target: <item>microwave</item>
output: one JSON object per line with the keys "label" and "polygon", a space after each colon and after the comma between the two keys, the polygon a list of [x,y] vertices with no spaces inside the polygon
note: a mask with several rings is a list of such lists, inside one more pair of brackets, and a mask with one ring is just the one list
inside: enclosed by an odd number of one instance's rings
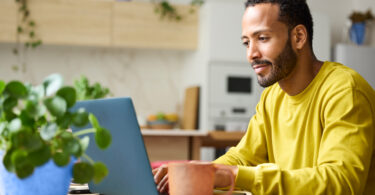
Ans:
{"label": "microwave", "polygon": [[257,76],[254,72],[249,63],[241,62],[211,62],[209,65],[208,96],[208,125],[210,129],[232,131],[246,131],[249,120],[255,113],[255,109],[263,89],[257,82]]}

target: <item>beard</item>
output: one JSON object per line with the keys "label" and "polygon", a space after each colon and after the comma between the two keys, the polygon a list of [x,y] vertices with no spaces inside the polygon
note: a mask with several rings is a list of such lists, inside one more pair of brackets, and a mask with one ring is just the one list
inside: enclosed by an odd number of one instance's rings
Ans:
{"label": "beard", "polygon": [[297,56],[295,52],[293,50],[291,44],[290,38],[288,38],[287,42],[283,50],[275,60],[275,62],[273,63],[267,60],[254,60],[254,62],[250,65],[265,64],[271,65],[271,72],[267,75],[263,75],[265,76],[258,75],[258,81],[259,85],[265,88],[272,85],[277,82],[287,77],[294,69],[296,65],[297,60]]}

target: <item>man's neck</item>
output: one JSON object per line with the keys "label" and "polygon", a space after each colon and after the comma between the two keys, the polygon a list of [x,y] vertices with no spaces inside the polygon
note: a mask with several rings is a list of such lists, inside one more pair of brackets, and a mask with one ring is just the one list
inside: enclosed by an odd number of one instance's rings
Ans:
{"label": "man's neck", "polygon": [[302,92],[312,81],[318,73],[320,69],[323,64],[323,62],[316,59],[316,58],[312,53],[311,55],[301,56],[299,56],[295,69],[291,73],[288,77],[278,82],[280,87],[289,95],[292,96],[296,95]]}

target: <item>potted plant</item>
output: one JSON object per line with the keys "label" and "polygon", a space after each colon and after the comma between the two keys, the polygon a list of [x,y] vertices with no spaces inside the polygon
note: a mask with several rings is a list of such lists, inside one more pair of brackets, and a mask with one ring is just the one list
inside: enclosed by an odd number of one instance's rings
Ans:
{"label": "potted plant", "polygon": [[[82,109],[72,112],[69,108],[73,107],[77,99],[76,90],[71,86],[63,86],[63,78],[56,73],[46,78],[40,86],[34,86],[17,81],[11,81],[7,83],[0,81],[0,154],[2,161],[0,165],[0,194],[66,194],[72,177],[75,183],[86,183],[90,181],[99,182],[108,174],[108,170],[102,162],[95,162],[86,155],[85,151],[89,143],[89,136],[80,138],[76,135],[82,135],[82,131],[73,133],[68,129],[72,125],[81,127],[90,122],[93,129],[83,131],[87,133],[95,133],[95,140],[98,147],[105,149],[111,144],[111,137],[109,131],[100,126],[95,116]],[[80,157],[84,157],[88,161],[79,161]],[[48,183],[53,181],[57,184]]]}
{"label": "potted plant", "polygon": [[76,89],[77,95],[77,100],[86,100],[103,98],[109,95],[111,93],[110,92],[109,88],[103,86],[99,83],[97,82],[92,85],[90,85],[90,83],[86,76],[82,75],[80,75],[82,76],[78,79],[74,81],[74,88]]}
{"label": "potted plant", "polygon": [[365,40],[367,23],[373,20],[374,18],[370,10],[368,10],[368,11],[364,13],[360,12],[356,12],[354,11],[349,17],[351,21],[351,26],[349,31],[350,39],[355,43],[358,45],[362,45],[363,44]]}

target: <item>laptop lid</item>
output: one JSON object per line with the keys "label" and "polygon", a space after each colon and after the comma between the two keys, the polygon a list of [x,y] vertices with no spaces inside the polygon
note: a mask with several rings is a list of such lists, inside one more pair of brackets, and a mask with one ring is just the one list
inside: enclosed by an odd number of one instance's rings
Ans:
{"label": "laptop lid", "polygon": [[[158,193],[154,182],[151,168],[138,123],[132,101],[129,97],[124,97],[120,98],[115,98],[81,101],[76,103],[72,110],[76,110],[82,107],[88,112],[93,113],[97,118],[101,126],[109,130],[112,136],[112,143],[106,150],[102,150],[97,147],[95,143],[94,135],[90,133],[90,143],[86,153],[95,161],[100,161],[106,164],[109,171],[108,176],[102,180],[100,184],[89,183],[89,188],[91,192],[113,195],[134,195],[138,194],[157,195]],[[72,127],[73,132],[83,128]]]}

